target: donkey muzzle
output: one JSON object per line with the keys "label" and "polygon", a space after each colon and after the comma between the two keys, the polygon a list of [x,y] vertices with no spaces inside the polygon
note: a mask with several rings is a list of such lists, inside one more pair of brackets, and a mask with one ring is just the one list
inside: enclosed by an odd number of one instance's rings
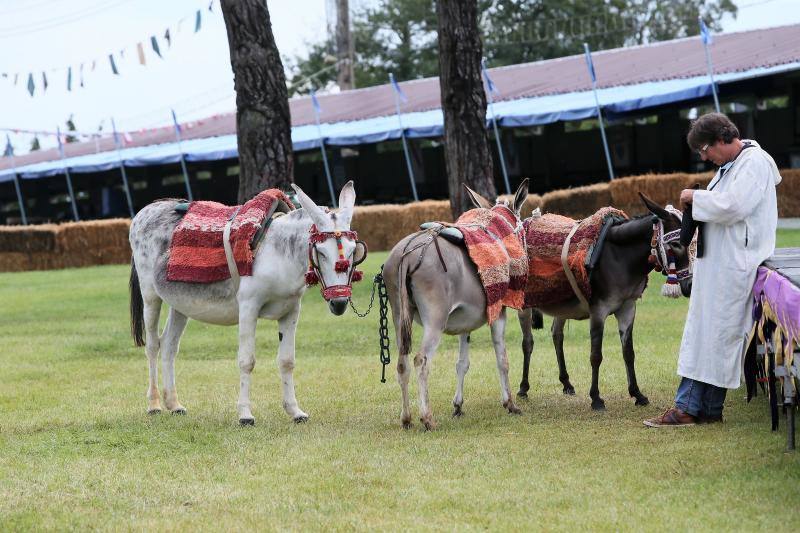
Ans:
{"label": "donkey muzzle", "polygon": [[328,301],[329,308],[332,313],[337,316],[341,315],[346,311],[349,300],[349,297],[336,297],[338,298],[333,298]]}

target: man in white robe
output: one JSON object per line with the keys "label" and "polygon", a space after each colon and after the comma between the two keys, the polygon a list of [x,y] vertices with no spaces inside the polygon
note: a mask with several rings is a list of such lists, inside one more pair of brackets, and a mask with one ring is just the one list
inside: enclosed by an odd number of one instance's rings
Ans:
{"label": "man in white robe", "polygon": [[644,421],[645,425],[653,427],[673,427],[705,422],[721,422],[723,405],[727,389],[734,389],[740,386],[745,342],[752,324],[751,311],[751,293],[758,266],[774,253],[777,221],[776,185],[782,180],[771,156],[751,140],[741,140],[737,128],[724,114],[711,113],[701,117],[692,124],[687,140],[691,148],[699,152],[701,159],[710,161],[721,167],[706,190],[685,189],[681,194],[681,203],[692,206],[692,217],[700,223],[702,257],[698,256],[693,269],[692,292],[679,355],[677,374],[682,377],[673,406],[660,416]]}

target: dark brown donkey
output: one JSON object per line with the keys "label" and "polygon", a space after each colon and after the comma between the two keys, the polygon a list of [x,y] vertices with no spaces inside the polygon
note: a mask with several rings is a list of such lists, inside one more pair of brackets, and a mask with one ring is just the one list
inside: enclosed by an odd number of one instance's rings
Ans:
{"label": "dark brown donkey", "polygon": [[[591,296],[587,310],[576,297],[552,305],[537,307],[539,311],[554,317],[551,331],[559,368],[559,377],[565,394],[575,395],[574,388],[570,382],[565,363],[563,347],[563,330],[566,319],[590,320],[592,382],[589,394],[592,400],[592,409],[605,410],[605,404],[599,393],[598,382],[599,369],[602,362],[602,344],[605,320],[613,313],[617,320],[627,374],[628,390],[636,405],[648,405],[649,399],[641,393],[637,382],[634,365],[633,328],[637,301],[644,291],[649,274],[655,266],[650,259],[654,225],[663,236],[660,240],[657,263],[663,263],[668,251],[673,255],[680,282],[681,293],[687,297],[692,289],[688,249],[680,243],[679,234],[681,222],[676,210],[662,208],[640,193],[641,200],[652,214],[624,221],[610,228],[598,261],[590,276]],[[530,359],[534,344],[532,330],[533,308],[518,312],[523,335],[522,348],[524,356],[522,377],[518,397],[527,397]]]}

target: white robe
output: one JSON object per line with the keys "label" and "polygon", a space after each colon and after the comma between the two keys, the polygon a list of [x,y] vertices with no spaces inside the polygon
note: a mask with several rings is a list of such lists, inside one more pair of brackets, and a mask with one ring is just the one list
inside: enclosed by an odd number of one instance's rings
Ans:
{"label": "white robe", "polygon": [[714,190],[699,190],[694,193],[692,214],[695,220],[704,222],[704,256],[694,263],[692,291],[678,362],[678,375],[725,388],[736,388],[740,385],[744,343],[752,325],[751,294],[758,266],[774,253],[777,221],[776,185],[782,180],[774,160],[753,141],[746,141],[756,146],[742,151],[720,180],[719,171],[709,184]]}

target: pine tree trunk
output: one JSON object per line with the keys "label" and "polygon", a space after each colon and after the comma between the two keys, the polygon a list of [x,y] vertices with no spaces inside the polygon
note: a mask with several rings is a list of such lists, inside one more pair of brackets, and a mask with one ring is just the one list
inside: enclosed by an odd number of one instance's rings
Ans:
{"label": "pine tree trunk", "polygon": [[493,176],[493,167],[486,124],[486,99],[481,74],[482,45],[478,25],[477,0],[437,0],[440,83],[442,108],[444,113],[445,157],[451,208],[454,218],[472,207],[464,190],[464,183],[490,200],[497,196]]}
{"label": "pine tree trunk", "polygon": [[237,137],[240,168],[238,198],[240,203],[247,201],[261,191],[270,188],[288,189],[293,179],[293,157],[291,139],[291,124],[285,75],[281,59],[273,36],[267,4],[264,0],[220,0],[227,31],[231,62],[234,74],[237,110]]}

